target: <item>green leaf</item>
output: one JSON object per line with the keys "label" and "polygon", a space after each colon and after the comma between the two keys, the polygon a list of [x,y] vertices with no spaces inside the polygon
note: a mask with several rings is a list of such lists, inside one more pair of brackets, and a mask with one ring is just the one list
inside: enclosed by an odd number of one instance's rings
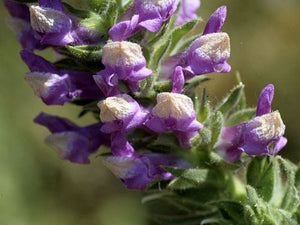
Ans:
{"label": "green leaf", "polygon": [[223,123],[223,115],[219,110],[212,115],[210,126],[211,132],[211,146],[214,146],[215,144],[218,140],[219,136],[221,132],[221,130]]}
{"label": "green leaf", "polygon": [[64,8],[66,11],[67,12],[76,16],[80,18],[88,18],[91,14],[91,12],[86,10],[78,9],[75,8],[71,5],[65,2],[61,3],[63,4]]}
{"label": "green leaf", "polygon": [[243,215],[244,211],[244,209],[243,204],[233,201],[227,201],[223,200],[225,201],[218,201],[216,204],[223,215],[223,217],[229,219],[234,224],[238,225],[243,225],[244,223]]}
{"label": "green leaf", "polygon": [[171,41],[169,50],[168,51],[168,56],[173,51],[178,44],[181,39],[190,31],[194,28],[197,23],[201,21],[198,19],[194,19],[182,25],[177,27],[170,33],[170,37]]}
{"label": "green leaf", "polygon": [[279,156],[271,158],[264,157],[264,158],[259,157],[255,157],[249,165],[247,171],[247,183],[254,187],[261,198],[265,201],[280,209],[290,211],[288,212],[294,213],[299,205],[300,201],[298,192],[295,185],[295,166],[291,163],[283,159]]}
{"label": "green leaf", "polygon": [[223,99],[221,104],[217,107],[216,111],[220,111],[223,115],[225,115],[231,111],[234,107],[236,107],[239,102],[240,99],[243,92],[244,86],[245,85],[241,83],[236,86],[230,91],[229,95],[228,95]]}
{"label": "green leaf", "polygon": [[250,120],[255,116],[256,110],[255,108],[250,108],[246,109],[243,109],[239,111],[238,111],[230,116],[226,122],[226,126],[231,126],[242,123],[243,122]]}
{"label": "green leaf", "polygon": [[164,55],[167,51],[168,48],[170,44],[170,40],[166,40],[166,41],[151,53],[151,57],[148,64],[148,67],[153,70],[156,71],[160,64],[161,60],[162,60]]}
{"label": "green leaf", "polygon": [[[247,105],[245,92],[243,89],[243,92],[242,92],[240,100],[238,104],[238,109],[241,110],[245,109]],[[236,74],[236,78],[238,83],[242,83],[241,77],[239,72],[237,70]]]}
{"label": "green leaf", "polygon": [[104,35],[108,36],[108,31],[117,21],[119,14],[119,10],[117,2],[112,0],[91,0],[92,1],[89,1],[90,8],[95,12],[90,12],[90,15],[86,18],[80,21],[81,25],[90,29],[95,30],[99,32]]}

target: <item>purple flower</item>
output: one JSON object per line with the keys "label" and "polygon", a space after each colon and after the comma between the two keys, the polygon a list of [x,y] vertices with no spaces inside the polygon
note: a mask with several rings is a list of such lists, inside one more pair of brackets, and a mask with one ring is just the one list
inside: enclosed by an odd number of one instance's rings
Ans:
{"label": "purple flower", "polygon": [[179,0],[135,0],[132,6],[124,16],[125,20],[120,22],[114,26],[109,30],[109,34],[113,41],[119,41],[126,40],[130,36],[135,33],[144,28],[152,32],[157,32],[160,28],[163,22],[167,21],[173,14],[176,11]]}
{"label": "purple flower", "polygon": [[23,60],[28,66],[31,72],[25,74],[25,80],[29,83],[33,90],[35,94],[41,98],[45,104],[50,105],[63,105],[64,103],[73,99],[76,97],[99,100],[103,97],[103,95],[98,88],[94,81],[91,73],[83,71],[60,71],[54,67],[55,66],[41,57],[34,54],[30,52],[24,50],[20,52]]}
{"label": "purple flower", "polygon": [[41,44],[34,36],[34,32],[30,24],[30,15],[28,6],[24,4],[15,2],[10,0],[4,0],[4,3],[9,12],[11,16],[7,20],[8,25],[12,30],[15,34],[17,38],[20,42],[22,46],[22,48],[29,50],[39,49],[39,50],[43,49],[48,46],[46,46]]}
{"label": "purple flower", "polygon": [[146,188],[149,183],[155,180],[169,180],[174,179],[172,175],[161,168],[161,166],[169,166],[186,168],[188,164],[169,155],[149,153],[150,154],[135,154],[131,157],[119,156],[112,156],[106,157],[103,161],[105,166],[110,169],[112,173],[122,181],[127,188],[132,189],[138,189],[142,190]]}
{"label": "purple flower", "polygon": [[198,130],[199,130],[204,126],[196,120],[196,113],[195,113],[192,100],[188,97],[182,94],[174,93],[169,93],[165,92],[158,94],[157,99],[157,105],[151,110],[151,115],[145,124],[149,129],[155,132],[159,133],[163,133],[169,131],[173,131],[176,136],[178,137],[180,144],[183,148],[191,148],[190,139],[196,135]]}
{"label": "purple flower", "polygon": [[117,88],[118,80],[123,80],[127,82],[132,91],[137,91],[138,87],[137,82],[151,75],[152,71],[146,68],[146,61],[144,57],[140,46],[134,43],[124,41],[120,42],[110,42],[106,44],[103,48],[102,58],[102,62],[105,66],[105,70],[101,71],[95,76],[95,80],[103,92],[108,96],[113,95],[118,93]]}
{"label": "purple flower", "polygon": [[95,124],[84,127],[79,127],[66,119],[42,113],[36,117],[34,121],[39,124],[47,127],[52,134],[45,139],[46,143],[50,145],[62,158],[73,162],[85,164],[90,162],[88,158],[90,154],[95,152],[101,145],[109,146],[109,136],[105,134],[100,131],[102,124],[100,123]]}
{"label": "purple flower", "polygon": [[177,25],[181,25],[189,21],[197,18],[198,16],[196,12],[200,7],[200,0],[181,0],[181,5],[178,18],[177,21]]}
{"label": "purple flower", "polygon": [[147,114],[139,105],[136,101],[126,94],[120,94],[120,95],[109,97],[99,103],[98,106],[100,109],[100,119],[104,124],[101,129],[102,132],[111,134],[111,150],[114,156],[131,156],[134,152],[133,148],[128,141],[126,136],[126,132],[134,128],[141,127],[145,120],[146,120]]}
{"label": "purple flower", "polygon": [[99,36],[93,31],[86,28],[82,27],[78,24],[77,19],[66,14],[64,10],[62,5],[61,0],[39,0],[39,6],[34,5],[30,6],[30,11],[31,25],[35,32],[35,36],[44,44],[55,46],[63,46],[71,43],[77,45],[85,44],[94,43],[99,41]]}
{"label": "purple flower", "polygon": [[205,28],[204,34],[193,42],[186,50],[177,54],[166,59],[162,66],[162,76],[169,76],[173,74],[175,68],[178,66],[182,67],[185,79],[188,79],[196,75],[200,75],[215,72],[225,73],[229,72],[231,68],[227,61],[230,56],[230,39],[227,33],[220,32],[225,20],[226,14],[226,7],[222,6],[211,16]]}
{"label": "purple flower", "polygon": [[221,134],[218,142],[215,147],[220,154],[228,161],[230,162],[241,159],[242,151],[250,155],[274,155],[286,145],[287,139],[283,137],[285,130],[285,126],[278,111],[272,111],[271,108],[274,92],[274,86],[270,84],[262,90],[262,91],[258,100],[257,110],[255,118],[249,121],[229,127],[222,128]]}

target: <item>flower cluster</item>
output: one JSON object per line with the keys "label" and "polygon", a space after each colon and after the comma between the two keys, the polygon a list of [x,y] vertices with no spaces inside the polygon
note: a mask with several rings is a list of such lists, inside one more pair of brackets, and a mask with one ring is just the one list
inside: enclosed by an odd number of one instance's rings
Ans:
{"label": "flower cluster", "polygon": [[[152,181],[173,180],[175,175],[163,168],[175,167],[183,169],[194,167],[193,163],[183,157],[184,153],[200,147],[192,140],[204,138],[200,136],[213,124],[208,120],[214,116],[208,115],[203,121],[199,107],[194,89],[200,83],[202,75],[215,72],[220,73],[230,72],[231,68],[227,61],[230,57],[230,39],[228,34],[221,31],[225,21],[227,10],[225,6],[220,7],[211,15],[202,31],[195,36],[189,33],[191,25],[196,26],[198,21],[196,12],[200,6],[200,2],[195,0],[135,0],[123,5],[118,1],[107,1],[106,12],[101,12],[92,8],[90,13],[64,6],[60,0],[43,0],[29,6],[9,0],[3,0],[12,17],[8,20],[23,48],[20,55],[31,71],[25,74],[25,79],[46,105],[62,105],[66,102],[83,106],[82,116],[87,112],[93,112],[99,120],[95,123],[84,127],[79,127],[66,119],[42,113],[36,117],[35,122],[48,128],[52,134],[46,138],[46,142],[56,150],[62,158],[78,163],[89,163],[89,156],[103,146],[110,147],[109,156],[103,156],[103,163],[130,189],[145,189]],[[271,112],[271,105],[274,89],[272,85],[268,85],[261,93],[258,103],[256,117],[231,126],[224,126],[221,122],[220,135],[212,147],[228,162],[240,161],[243,151],[249,155],[273,155],[283,148],[287,141],[283,136],[285,128],[278,111]],[[33,52],[50,46],[57,53],[62,54],[62,59],[52,63]],[[119,13],[111,14],[113,9]]]}

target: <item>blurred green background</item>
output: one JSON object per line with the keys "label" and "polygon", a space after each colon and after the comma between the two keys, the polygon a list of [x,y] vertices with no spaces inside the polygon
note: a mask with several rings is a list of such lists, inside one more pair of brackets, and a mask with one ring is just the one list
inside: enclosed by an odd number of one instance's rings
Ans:
{"label": "blurred green background", "polygon": [[[8,225],[146,225],[146,214],[140,202],[141,192],[127,191],[118,180],[113,177],[107,169],[103,167],[99,158],[91,157],[91,165],[77,165],[62,160],[47,146],[43,142],[44,137],[50,133],[44,128],[36,125],[31,121],[41,111],[68,117],[76,120],[78,110],[75,106],[68,105],[62,107],[45,107],[24,81],[23,76],[27,69],[20,59],[19,55],[20,47],[11,31],[7,28],[5,21],[7,14],[1,3],[0,8],[0,141],[0,224]],[[300,90],[299,86],[300,78],[299,74],[300,68],[300,0],[229,0],[202,0],[202,5],[199,13],[204,20],[220,5],[228,5],[228,16],[226,24],[223,30],[230,34],[232,49],[230,63],[232,67],[232,72],[228,74],[215,74],[210,76],[214,79],[207,84],[210,98],[214,102],[220,100],[225,93],[235,84],[235,71],[240,71],[243,80],[246,85],[246,92],[249,104],[254,106],[261,89],[268,83],[273,83],[276,88],[275,98],[272,109],[279,109],[287,127],[286,135],[289,141],[287,147],[280,153],[295,162],[300,162],[300,153],[297,148],[300,144],[300,136],[298,132],[300,125]],[[82,125],[91,122],[90,117],[76,122]],[[82,4],[83,1],[76,1]]]}

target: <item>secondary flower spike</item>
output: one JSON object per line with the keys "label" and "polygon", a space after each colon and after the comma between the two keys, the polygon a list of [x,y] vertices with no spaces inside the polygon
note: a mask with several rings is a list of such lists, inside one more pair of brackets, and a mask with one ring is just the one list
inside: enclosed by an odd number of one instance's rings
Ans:
{"label": "secondary flower spike", "polygon": [[137,91],[138,87],[137,82],[151,75],[152,71],[146,67],[146,61],[143,55],[140,45],[130,42],[124,41],[119,42],[110,42],[106,44],[103,48],[102,58],[102,62],[105,66],[105,70],[100,71],[96,76],[95,74],[95,80],[102,91],[108,96],[116,94],[115,90],[118,83],[117,81],[120,80],[126,81],[128,85],[132,91]]}
{"label": "secondary flower spike", "polygon": [[196,120],[196,113],[195,113],[192,100],[189,97],[182,94],[174,93],[169,93],[165,92],[158,94],[157,99],[157,105],[152,109],[151,114],[145,125],[151,130],[158,133],[163,133],[169,131],[173,131],[176,136],[178,137],[180,144],[183,148],[191,148],[190,139],[196,135],[198,130],[199,130],[204,126]]}
{"label": "secondary flower spike", "polygon": [[274,92],[274,87],[271,83],[263,89],[258,100],[256,116],[254,119],[234,126],[222,128],[219,141],[215,146],[217,150],[226,160],[231,162],[240,159],[242,151],[250,155],[274,155],[286,145],[287,139],[283,137],[285,130],[285,126],[278,111],[272,111],[271,108]]}
{"label": "secondary flower spike", "polygon": [[34,32],[30,24],[30,15],[28,6],[24,4],[15,2],[10,0],[3,0],[4,4],[8,10],[11,16],[7,20],[8,26],[12,29],[20,43],[21,43],[22,48],[25,49],[32,51],[32,50],[37,49],[41,50],[48,46],[42,45],[34,36]]}
{"label": "secondary flower spike", "polygon": [[102,132],[111,134],[111,148],[113,155],[118,156],[131,156],[134,152],[133,148],[128,141],[126,136],[126,132],[134,128],[140,127],[146,119],[147,114],[132,97],[126,94],[121,94],[111,97],[109,97],[99,103],[98,106],[100,109],[100,120],[104,123],[101,129]]}
{"label": "secondary flower spike", "polygon": [[33,90],[35,94],[41,98],[45,104],[50,105],[63,105],[64,103],[73,99],[76,97],[99,100],[103,97],[103,95],[95,84],[91,73],[82,71],[60,71],[52,64],[41,57],[30,52],[25,50],[20,53],[23,60],[28,66],[31,72],[25,74],[25,80],[29,83]]}
{"label": "secondary flower spike", "polygon": [[60,0],[40,0],[38,6],[34,5],[30,6],[30,19],[32,28],[36,31],[35,36],[39,39],[41,43],[50,45],[55,46],[63,46],[71,43],[76,45],[94,43],[99,42],[99,38],[98,34],[94,31],[90,30],[79,25],[76,18],[70,16],[64,11],[63,6]]}
{"label": "secondary flower spike", "polygon": [[200,0],[181,0],[181,5],[178,18],[177,21],[177,25],[181,25],[191,20],[198,18],[197,11],[200,7]]}
{"label": "secondary flower spike", "polygon": [[183,168],[187,167],[188,164],[169,155],[161,154],[157,154],[151,153],[149,154],[134,154],[133,156],[129,157],[120,156],[118,157],[115,156],[105,157],[103,161],[105,166],[111,170],[113,174],[121,180],[127,188],[132,189],[138,189],[142,190],[146,188],[148,184],[154,180],[170,180],[174,177],[169,173],[163,170],[160,166],[171,166]]}
{"label": "secondary flower spike", "polygon": [[188,79],[196,75],[206,74],[215,72],[224,73],[230,72],[231,68],[227,61],[230,57],[230,39],[228,33],[220,32],[225,20],[226,16],[226,7],[222,6],[215,12],[214,12],[208,21],[204,31],[204,34],[194,41],[188,48],[181,52],[175,55],[168,58],[163,62],[162,66],[163,72],[163,76],[169,76],[173,74],[175,68],[178,66],[182,67],[185,79]]}
{"label": "secondary flower spike", "polygon": [[102,125],[101,123],[98,123],[84,127],[79,127],[66,119],[42,113],[35,118],[35,122],[48,128],[52,134],[45,138],[46,143],[50,145],[63,159],[66,159],[72,162],[81,163],[85,164],[90,162],[88,158],[90,154],[95,152],[101,145],[109,146],[110,143],[108,135],[101,132],[100,129]]}
{"label": "secondary flower spike", "polygon": [[113,41],[120,41],[125,40],[136,32],[144,28],[152,32],[158,32],[163,22],[167,21],[173,14],[176,10],[179,2],[179,0],[135,0],[132,6],[124,16],[126,19],[120,22],[114,26],[109,30],[109,34]]}

